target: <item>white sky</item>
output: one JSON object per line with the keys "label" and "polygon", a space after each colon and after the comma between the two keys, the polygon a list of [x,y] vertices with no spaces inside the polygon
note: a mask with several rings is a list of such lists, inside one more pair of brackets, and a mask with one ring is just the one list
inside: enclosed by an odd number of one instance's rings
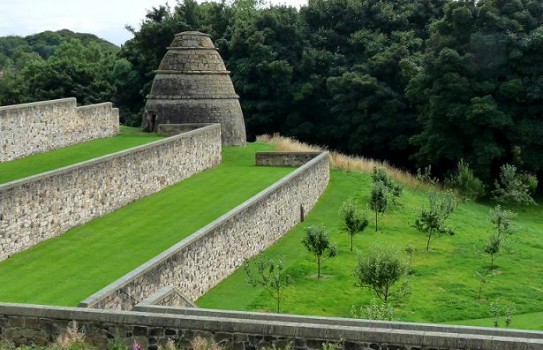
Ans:
{"label": "white sky", "polygon": [[[14,35],[25,36],[48,30],[68,29],[75,32],[91,33],[119,45],[132,37],[130,33],[125,29],[125,24],[138,28],[144,17],[147,9],[168,3],[173,8],[177,1],[169,0],[44,0],[0,0],[0,36]],[[275,4],[288,4],[294,6],[299,6],[308,0],[269,0]]]}

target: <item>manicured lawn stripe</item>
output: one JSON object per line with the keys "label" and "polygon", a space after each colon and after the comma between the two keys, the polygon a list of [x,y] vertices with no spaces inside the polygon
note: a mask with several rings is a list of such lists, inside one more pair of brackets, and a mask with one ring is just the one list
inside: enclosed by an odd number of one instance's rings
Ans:
{"label": "manicured lawn stripe", "polygon": [[7,162],[0,163],[0,184],[12,181],[74,164],[119,151],[161,139],[157,134],[151,133],[143,133],[137,128],[121,126],[119,135],[109,138],[99,139],[46,152],[32,155],[27,157]]}
{"label": "manicured lawn stripe", "polygon": [[85,298],[117,279],[249,198],[289,173],[294,168],[278,168],[258,167],[254,166],[254,152],[271,150],[269,146],[262,144],[251,144],[245,148],[226,148],[223,152],[223,164],[216,168],[206,171],[110,214],[69,231],[60,237],[46,241],[29,250],[16,255],[0,263],[0,301],[56,305],[76,305]]}
{"label": "manicured lawn stripe", "polygon": [[[352,306],[358,307],[368,304],[374,296],[373,292],[356,286],[353,272],[358,256],[364,256],[373,245],[395,246],[403,250],[410,243],[416,248],[413,258],[414,275],[411,281],[412,294],[402,301],[393,298],[392,303],[397,310],[396,318],[407,321],[448,323],[454,320],[460,320],[490,317],[489,303],[515,304],[516,313],[523,314],[543,311],[542,298],[543,282],[543,210],[542,205],[516,210],[519,214],[515,221],[517,231],[513,236],[512,252],[500,254],[496,260],[497,268],[490,282],[484,286],[482,301],[476,300],[479,283],[475,273],[487,269],[490,258],[482,251],[490,230],[488,214],[492,206],[475,203],[461,203],[448,222],[458,233],[454,236],[438,237],[432,243],[432,251],[425,252],[425,237],[411,226],[420,207],[427,202],[427,195],[422,192],[405,189],[399,205],[390,207],[381,219],[379,225],[382,231],[375,233],[370,211],[370,225],[363,234],[355,236],[355,252],[349,252],[349,236],[340,230],[339,207],[350,196],[355,196],[365,207],[369,197],[371,180],[369,175],[333,170],[330,185],[314,210],[307,216],[307,220],[262,254],[282,257],[288,273],[294,282],[286,291],[282,312],[297,314],[350,317]],[[265,292],[246,283],[246,277],[243,270],[239,270],[197,301],[198,306],[209,308],[262,311],[274,311],[274,302]],[[323,279],[316,279],[316,263],[301,244],[305,226],[324,223],[330,231],[331,241],[338,245],[338,256],[323,263]],[[542,322],[540,318],[540,322],[522,324],[523,328],[540,329]],[[519,326],[513,317],[513,327]]]}

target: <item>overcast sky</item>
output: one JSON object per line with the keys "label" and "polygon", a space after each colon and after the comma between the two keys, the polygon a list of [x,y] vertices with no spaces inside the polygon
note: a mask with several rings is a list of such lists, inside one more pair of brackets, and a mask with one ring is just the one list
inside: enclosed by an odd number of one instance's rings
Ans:
{"label": "overcast sky", "polygon": [[[130,33],[125,29],[125,24],[138,28],[148,9],[168,3],[173,7],[177,1],[157,0],[23,0],[0,0],[0,36],[14,35],[25,36],[48,30],[68,29],[75,32],[91,33],[119,45],[132,37]],[[270,0],[275,4],[286,4],[298,6],[308,0]]]}

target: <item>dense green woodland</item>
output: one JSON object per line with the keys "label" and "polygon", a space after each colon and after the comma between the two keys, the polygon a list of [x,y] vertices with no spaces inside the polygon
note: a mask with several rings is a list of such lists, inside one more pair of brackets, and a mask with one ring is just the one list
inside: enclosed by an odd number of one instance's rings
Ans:
{"label": "dense green woodland", "polygon": [[150,89],[154,72],[176,32],[198,30],[211,35],[229,69],[245,115],[249,139],[261,133],[278,133],[346,152],[384,160],[413,171],[431,165],[433,174],[443,178],[463,159],[487,185],[491,185],[503,164],[508,163],[543,178],[543,27],[543,0],[313,0],[299,9],[282,6],[265,7],[253,0],[237,0],[232,3],[198,3],[193,0],[184,0],[173,8],[161,6],[148,12],[139,29],[127,27],[135,36],[119,49],[88,36],[65,32],[48,32],[26,38],[10,37],[0,39],[0,105],[47,99],[74,96],[83,104],[112,100],[121,110],[124,124],[139,125],[146,96]]}

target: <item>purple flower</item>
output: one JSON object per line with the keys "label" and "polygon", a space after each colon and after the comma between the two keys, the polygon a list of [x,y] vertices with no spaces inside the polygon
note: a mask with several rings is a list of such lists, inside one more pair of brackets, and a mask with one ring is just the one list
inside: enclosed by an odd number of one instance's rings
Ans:
{"label": "purple flower", "polygon": [[138,343],[138,342],[134,340],[133,344],[132,345],[132,350],[142,350],[142,345]]}

